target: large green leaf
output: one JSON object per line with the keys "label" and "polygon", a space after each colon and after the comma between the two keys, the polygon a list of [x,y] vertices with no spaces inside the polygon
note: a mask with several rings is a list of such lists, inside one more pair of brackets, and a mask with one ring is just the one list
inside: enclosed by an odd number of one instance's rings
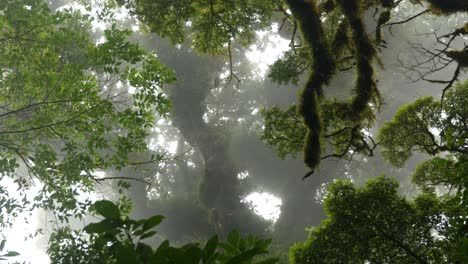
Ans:
{"label": "large green leaf", "polygon": [[139,260],[137,253],[134,248],[130,245],[126,244],[127,245],[122,245],[117,247],[116,252],[116,256],[117,264],[137,264],[141,263]]}
{"label": "large green leaf", "polygon": [[155,215],[145,220],[143,226],[143,231],[146,231],[158,225],[163,221],[164,217],[164,216],[159,215]]}
{"label": "large green leaf", "polygon": [[226,264],[236,264],[249,263],[246,261],[250,261],[257,255],[263,254],[267,252],[267,251],[255,248],[254,249],[248,250],[236,256],[229,260]]}
{"label": "large green leaf", "polygon": [[106,200],[101,200],[94,203],[95,211],[106,218],[111,219],[120,219],[120,211],[118,207],[113,202]]}
{"label": "large green leaf", "polygon": [[218,237],[219,236],[215,235],[209,239],[206,244],[203,250],[203,262],[207,264],[210,258],[215,252],[218,245]]}
{"label": "large green leaf", "polygon": [[20,254],[18,252],[14,251],[11,251],[7,252],[8,253],[2,256],[6,257],[10,257],[19,256]]}
{"label": "large green leaf", "polygon": [[3,250],[6,243],[6,241],[4,238],[0,243],[0,251],[2,251]]}
{"label": "large green leaf", "polygon": [[96,223],[91,223],[87,225],[84,229],[84,231],[90,234],[108,233],[111,232],[115,233],[117,228],[121,226],[115,222],[106,220]]}

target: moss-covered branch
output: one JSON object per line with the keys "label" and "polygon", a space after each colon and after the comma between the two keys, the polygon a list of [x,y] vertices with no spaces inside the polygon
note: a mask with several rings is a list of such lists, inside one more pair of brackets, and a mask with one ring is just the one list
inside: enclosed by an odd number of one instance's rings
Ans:
{"label": "moss-covered branch", "polygon": [[311,66],[308,80],[300,96],[300,101],[298,106],[298,110],[302,117],[307,128],[304,150],[304,160],[307,166],[313,171],[320,161],[322,128],[318,106],[320,98],[323,94],[322,87],[328,83],[335,70],[335,63],[328,48],[329,46],[326,40],[317,6],[315,1],[291,0],[287,0],[291,11],[300,26],[305,42],[310,48]]}
{"label": "moss-covered branch", "polygon": [[356,94],[352,100],[348,118],[358,121],[365,119],[373,119],[374,116],[373,111],[370,107],[370,103],[374,103],[377,107],[379,103],[380,98],[374,78],[374,69],[372,65],[377,53],[366,31],[364,22],[362,16],[362,10],[360,1],[356,0],[337,0],[337,4],[341,7],[343,13],[347,18],[351,31],[351,41],[353,46],[355,59],[357,64],[356,74],[357,76],[355,87]]}
{"label": "moss-covered branch", "polygon": [[432,12],[438,14],[448,15],[460,12],[468,12],[468,1],[462,0],[413,0],[413,2],[417,3],[422,4],[422,2],[427,2],[430,6],[431,13]]}

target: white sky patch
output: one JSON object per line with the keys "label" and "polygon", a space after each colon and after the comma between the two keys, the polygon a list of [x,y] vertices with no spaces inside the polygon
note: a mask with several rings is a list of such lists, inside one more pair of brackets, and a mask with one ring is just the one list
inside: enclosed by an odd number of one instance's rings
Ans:
{"label": "white sky patch", "polygon": [[[41,249],[36,238],[29,238],[29,236],[35,234],[39,227],[38,218],[39,213],[38,210],[34,210],[31,214],[25,212],[18,215],[15,219],[13,226],[2,231],[2,235],[4,235],[7,240],[5,247],[5,250],[20,252],[20,256],[6,259],[11,263],[15,263],[16,260],[19,263],[29,263],[32,259],[36,263],[46,264],[50,263],[49,258],[44,249]],[[21,201],[21,197],[16,189],[16,185],[11,178],[5,177],[1,180],[1,185],[6,186],[11,197]],[[33,197],[37,194],[41,187],[41,184],[35,183],[26,192],[31,201]]]}
{"label": "white sky patch", "polygon": [[372,136],[372,132],[371,134],[367,129],[362,129],[361,132],[367,137],[371,137]]}
{"label": "white sky patch", "polygon": [[128,91],[126,91],[130,94],[135,94],[136,92],[136,88],[132,86],[128,86]]}
{"label": "white sky patch", "polygon": [[276,222],[279,217],[281,212],[280,208],[282,203],[281,199],[269,193],[265,192],[252,192],[240,201],[247,204],[248,204],[254,212],[265,219],[269,221]]}
{"label": "white sky patch", "polygon": [[[289,45],[290,41],[280,37],[278,34],[273,34],[268,37],[268,43],[263,47],[265,48],[260,48],[256,45],[252,45],[246,55],[250,62],[256,64],[259,74],[262,78],[265,76],[270,65],[274,63],[281,55],[285,51],[289,49]],[[265,38],[268,33],[278,31],[278,25],[273,25],[271,30],[267,31],[257,31],[256,34],[259,39]]]}
{"label": "white sky patch", "polygon": [[[8,258],[9,263],[15,263],[16,260],[19,263],[37,263],[46,264],[50,263],[49,258],[44,249],[41,249],[37,242],[35,238],[28,238],[28,236],[35,233],[39,227],[37,219],[38,215],[37,209],[32,215],[22,214],[16,218],[15,222],[12,228],[8,229],[3,232],[7,240],[5,248],[8,250],[13,251],[20,253],[19,257]],[[25,219],[29,219],[26,223]]]}
{"label": "white sky patch", "polygon": [[99,171],[95,171],[92,173],[95,177],[100,178],[104,178],[106,174],[106,172],[98,170]]}
{"label": "white sky patch", "polygon": [[327,193],[327,188],[328,183],[322,183],[317,189],[314,196],[315,202],[319,204],[322,204],[328,192]]}
{"label": "white sky patch", "polygon": [[171,125],[171,122],[169,120],[162,118],[157,121],[157,125]]}
{"label": "white sky patch", "polygon": [[249,172],[247,171],[243,171],[237,174],[237,178],[240,180],[242,180],[248,177],[249,176]]}
{"label": "white sky patch", "polygon": [[158,150],[165,149],[168,153],[172,154],[176,154],[178,145],[178,141],[176,140],[172,141],[168,141],[164,136],[165,135],[160,134],[155,138],[151,138],[149,145],[148,143],[148,148],[152,150]]}
{"label": "white sky patch", "polygon": [[[67,4],[57,9],[60,10],[68,9],[70,8],[74,10],[78,10],[82,14],[90,15],[93,20],[91,22],[92,29],[95,31],[102,31],[106,29],[110,24],[103,21],[99,18],[99,13],[103,11],[103,7],[98,4],[97,1],[93,1],[91,11],[86,10],[85,6],[81,4],[77,3]],[[128,9],[121,7],[115,9],[113,13],[115,21],[121,21],[125,19],[130,16]],[[139,31],[139,26],[137,22],[135,30],[132,26],[133,31]]]}
{"label": "white sky patch", "polygon": [[[219,77],[222,79],[226,79],[229,78],[230,74],[229,68],[228,70],[227,68],[224,72],[220,73]],[[218,91],[222,91],[222,87],[218,87],[214,89],[218,89]],[[248,52],[247,55],[249,54]],[[250,58],[249,60],[251,61]]]}
{"label": "white sky patch", "polygon": [[205,123],[209,123],[208,113],[204,113],[203,118],[203,119]]}
{"label": "white sky patch", "polygon": [[178,141],[170,141],[166,144],[168,144],[168,149],[167,147],[168,152],[172,154],[176,154],[177,149],[178,145]]}

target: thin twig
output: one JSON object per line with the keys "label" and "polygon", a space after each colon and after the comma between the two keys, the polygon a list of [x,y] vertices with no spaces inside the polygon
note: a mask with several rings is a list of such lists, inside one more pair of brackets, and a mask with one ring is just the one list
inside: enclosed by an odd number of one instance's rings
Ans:
{"label": "thin twig", "polygon": [[229,70],[230,72],[227,83],[226,84],[224,87],[225,88],[230,84],[233,78],[234,78],[237,80],[237,84],[234,90],[238,87],[241,81],[234,72],[233,69],[232,51],[231,48],[231,42],[228,42],[228,46],[229,62]]}
{"label": "thin twig", "polygon": [[427,9],[423,11],[414,15],[413,16],[401,21],[393,22],[385,24],[381,27],[389,26],[389,31],[392,36],[393,36],[392,30],[392,26],[406,23],[424,14],[429,12],[429,9]]}

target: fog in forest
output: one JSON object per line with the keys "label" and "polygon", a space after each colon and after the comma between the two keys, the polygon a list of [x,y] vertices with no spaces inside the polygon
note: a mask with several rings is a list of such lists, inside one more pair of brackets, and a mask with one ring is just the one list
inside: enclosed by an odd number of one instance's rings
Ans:
{"label": "fog in forest", "polygon": [[[419,164],[433,156],[423,151],[415,152],[400,168],[384,160],[378,140],[379,130],[394,117],[400,107],[424,96],[432,96],[438,101],[446,84],[424,80],[450,80],[455,71],[460,71],[456,81],[463,82],[466,78],[466,68],[460,70],[456,61],[439,70],[433,65],[417,64],[432,54],[423,51],[437,52],[444,47],[436,38],[464,26],[466,31],[450,42],[449,50],[467,50],[467,9],[448,15],[427,12],[413,19],[409,18],[428,9],[433,1],[387,1],[400,3],[391,9],[392,18],[384,24],[408,19],[405,23],[382,27],[383,42],[375,45],[378,58],[373,62],[375,82],[382,100],[373,123],[360,126],[359,133],[371,148],[362,151],[358,147],[346,149],[342,156],[338,157],[342,149],[325,144],[321,147],[322,157],[335,153],[335,157],[323,158],[315,169],[305,164],[302,150],[283,153],[269,143],[264,129],[276,128],[265,123],[269,108],[278,107],[282,112],[299,103],[302,91],[307,84],[313,60],[304,62],[306,55],[298,55],[295,61],[302,69],[293,80],[277,81],[271,75],[274,69],[270,67],[279,59],[285,60],[296,44],[300,54],[308,38],[301,36],[300,20],[289,17],[291,10],[274,10],[266,27],[252,23],[253,39],[249,41],[233,39],[215,52],[204,52],[196,49],[193,44],[201,30],[189,20],[184,23],[184,40],[176,44],[170,37],[153,33],[155,25],[146,26],[147,21],[133,11],[115,6],[114,15],[105,21],[98,17],[105,1],[92,1],[91,11],[75,1],[49,1],[48,5],[53,12],[71,7],[96,17],[89,27],[92,41],[97,45],[106,42],[104,31],[112,28],[132,30],[129,40],[148,52],[154,52],[158,61],[173,72],[175,80],[160,87],[160,95],[168,99],[170,106],[167,115],[156,112],[154,126],[145,128],[148,134],[144,139],[147,149],[130,153],[126,166],[95,168],[90,173],[96,178],[94,191],[77,193],[82,201],[107,199],[116,202],[131,203],[130,218],[141,219],[162,214],[165,218],[156,228],[158,234],[144,241],[155,249],[166,240],[176,247],[192,242],[203,243],[216,233],[221,241],[234,229],[242,235],[252,234],[265,239],[272,238],[269,251],[283,263],[288,261],[288,249],[296,242],[302,242],[308,239],[311,228],[320,226],[327,217],[323,207],[328,185],[339,180],[347,180],[362,188],[368,179],[384,175],[388,178],[394,177],[399,181],[398,193],[410,199],[419,195],[422,189],[412,184],[412,175]],[[42,229],[42,233],[31,239],[39,251],[45,252],[50,234],[57,228],[70,225],[74,229],[81,229],[87,224],[98,221],[101,217],[88,215],[62,223],[46,206],[19,216],[29,218],[29,224],[17,220],[12,230],[7,228],[4,233],[9,249],[20,252],[19,260],[34,263],[38,253],[9,238],[29,225]],[[356,60],[339,66],[330,82],[323,87],[324,97],[345,101],[356,94]],[[120,94],[114,111],[125,110],[138,90],[127,83],[113,80],[110,76],[102,89],[109,94]],[[380,14],[388,10],[374,7],[361,14],[369,36],[374,37]],[[339,14],[323,12],[322,20],[326,32],[335,30],[326,28],[328,21],[340,19]],[[19,163],[17,173],[27,175],[29,167]],[[1,184],[14,186],[11,179],[3,179]],[[41,187],[45,183],[36,180],[32,189]],[[461,144],[462,155],[466,155],[466,144]],[[296,138],[284,138],[294,146]],[[302,133],[307,129],[298,118]],[[434,71],[423,78],[424,71]],[[436,153],[445,158],[447,152]],[[312,1],[320,4],[333,1]],[[28,235],[37,231],[27,229]],[[315,173],[304,178],[311,170]],[[115,1],[125,3],[139,1]],[[323,134],[320,139],[328,140]],[[12,193],[16,187],[9,187]]]}

